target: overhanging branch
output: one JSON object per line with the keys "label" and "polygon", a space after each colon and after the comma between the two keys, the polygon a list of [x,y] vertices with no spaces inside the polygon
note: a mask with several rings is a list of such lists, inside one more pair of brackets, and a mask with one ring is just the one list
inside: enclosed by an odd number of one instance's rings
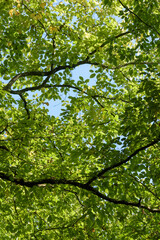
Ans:
{"label": "overhanging branch", "polygon": [[51,75],[51,71],[47,72],[35,71],[30,71],[32,72],[28,72],[20,73],[16,75],[10,80],[8,84],[3,87],[3,90],[10,91],[12,86],[18,79],[22,77],[35,76],[40,76],[44,77],[42,76],[47,76]]}
{"label": "overhanging branch", "polygon": [[[110,67],[104,64],[102,64],[95,62],[90,61],[86,59],[87,60],[81,61],[78,62],[78,63],[71,66],[70,65],[62,66],[57,67],[51,71],[46,72],[36,71],[26,72],[15,75],[9,82],[6,86],[3,87],[3,90],[9,91],[10,93],[15,94],[19,94],[19,91],[23,92],[25,91],[20,90],[16,91],[12,91],[11,88],[14,83],[20,78],[22,77],[35,76],[40,76],[42,77],[47,76],[47,77],[43,82],[41,85],[29,88],[25,88],[27,89],[27,91],[40,89],[42,85],[46,84],[48,81],[51,75],[55,74],[56,73],[61,70],[65,70],[67,68],[71,69],[84,64],[88,64],[96,66],[100,66],[105,69],[118,69],[123,68],[130,65],[156,65],[160,64],[159,62],[141,62],[135,61],[127,63],[114,67]],[[34,89],[35,88],[37,89]]]}
{"label": "overhanging branch", "polygon": [[[84,60],[80,60],[80,61],[74,64],[69,65],[67,64],[63,66],[60,66],[54,68],[54,70],[52,66],[51,70],[52,69],[51,71],[44,72],[40,71],[36,71],[26,72],[20,73],[14,76],[9,82],[9,83],[4,86],[3,89],[4,90],[11,92],[11,88],[14,83],[20,78],[23,77],[36,76],[40,76],[45,77],[43,76],[48,76],[48,77],[62,70],[68,69],[72,69],[81,65],[86,64],[92,64],[89,60],[90,56],[91,56],[98,51],[99,47],[103,47],[110,42],[118,38],[128,34],[130,33],[128,30],[127,32],[121,33],[115,36],[109,38],[104,42],[97,48],[88,54],[88,55]],[[46,84],[46,81],[45,82]],[[44,85],[44,82],[43,83]]]}
{"label": "overhanging branch", "polygon": [[24,107],[27,113],[28,119],[30,119],[30,114],[29,110],[27,106],[27,103],[23,95],[21,94],[19,94],[19,95],[24,103]]}
{"label": "overhanging branch", "polygon": [[130,202],[123,200],[118,200],[111,198],[100,192],[93,187],[89,185],[78,182],[72,180],[60,179],[56,179],[52,178],[39,180],[31,181],[25,181],[22,179],[20,179],[20,180],[7,175],[4,173],[0,172],[0,177],[2,180],[9,181],[18,185],[23,186],[30,187],[37,186],[37,187],[42,184],[61,185],[68,185],[77,187],[84,190],[88,191],[97,196],[100,198],[112,203],[120,205],[123,205],[135,207],[145,209],[149,211],[154,213],[155,212],[160,213],[160,209],[157,208],[153,209],[147,206],[143,205],[141,205],[139,201],[137,202]]}
{"label": "overhanging branch", "polygon": [[3,90],[10,91],[8,92],[14,93],[11,90],[12,85],[20,78],[23,77],[35,76],[39,76],[43,77],[47,76],[47,77],[41,85],[37,86],[35,86],[41,88],[41,86],[45,84],[49,79],[50,76],[62,70],[64,70],[68,68],[71,69],[84,64],[91,64],[89,63],[88,63],[86,59],[82,61],[80,61],[76,64],[70,65],[60,66],[56,67],[50,71],[44,72],[40,71],[36,71],[26,72],[20,73],[16,75],[10,80],[8,84],[6,84],[3,88]]}
{"label": "overhanging branch", "polygon": [[159,138],[146,145],[142,147],[141,147],[135,151],[129,156],[126,159],[114,164],[109,167],[107,167],[102,170],[97,174],[98,173],[92,174],[95,176],[93,177],[85,184],[89,185],[94,181],[96,180],[107,172],[124,164],[128,162],[129,161],[140,152],[154,145],[160,141],[160,136]]}

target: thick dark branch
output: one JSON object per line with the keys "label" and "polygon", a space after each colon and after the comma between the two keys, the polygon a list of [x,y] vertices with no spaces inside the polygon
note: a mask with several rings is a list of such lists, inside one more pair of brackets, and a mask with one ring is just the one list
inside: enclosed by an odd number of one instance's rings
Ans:
{"label": "thick dark branch", "polygon": [[[11,90],[10,93],[15,94],[20,94],[28,91],[39,90],[43,88],[69,88],[74,89],[79,91],[83,91],[81,89],[75,86],[74,86],[67,84],[57,84],[53,85],[49,84],[44,84],[42,83],[41,85],[32,87],[28,87],[20,90]],[[84,93],[88,94],[85,92],[84,92]]]}
{"label": "thick dark branch", "polygon": [[145,146],[142,147],[133,152],[131,155],[126,158],[126,159],[114,164],[109,167],[107,167],[102,170],[97,174],[97,173],[94,174],[94,178],[93,176],[86,184],[89,185],[94,181],[96,180],[104,174],[109,171],[122,165],[128,162],[129,161],[140,152],[154,145],[160,141],[160,136],[159,138],[153,141]]}
{"label": "thick dark branch", "polygon": [[9,149],[5,146],[0,146],[0,149],[6,150],[6,151],[10,152]]}
{"label": "thick dark branch", "polygon": [[[41,77],[47,76],[47,77],[41,85],[35,87],[39,89],[49,80],[49,78],[50,76],[62,70],[64,70],[68,68],[71,69],[84,64],[91,64],[86,61],[88,60],[82,60],[84,61],[79,61],[77,64],[61,66],[56,67],[51,71],[44,72],[40,71],[36,71],[26,72],[18,74],[11,79],[7,85],[3,87],[3,91],[4,90],[11,92],[11,88],[14,83],[20,78],[22,77],[35,76],[43,76]],[[15,94],[19,94],[20,92],[19,93],[15,93]],[[35,90],[34,88],[33,90]]]}
{"label": "thick dark branch", "polygon": [[51,75],[51,72],[50,71],[48,72],[34,71],[30,71],[32,72],[26,72],[18,74],[11,79],[7,85],[3,87],[4,90],[9,91],[10,91],[10,90],[12,86],[18,79],[22,77],[35,76],[47,76]]}
{"label": "thick dark branch", "polygon": [[0,173],[0,178],[4,180],[9,181],[18,185],[29,187],[38,186],[42,184],[61,185],[61,184],[66,185],[74,186],[84,190],[88,191],[97,196],[100,197],[100,198],[112,203],[117,204],[135,207],[142,208],[147,210],[151,212],[155,212],[160,213],[160,209],[151,209],[151,208],[144,205],[141,205],[139,201],[137,203],[135,202],[130,202],[123,200],[119,200],[113,199],[107,196],[106,195],[106,194],[101,193],[93,187],[89,185],[78,182],[72,180],[60,179],[56,179],[52,178],[40,180],[30,181],[24,181],[23,179],[19,179],[21,180],[9,176],[1,172]]}
{"label": "thick dark branch", "polygon": [[19,95],[24,103],[24,107],[27,113],[28,119],[30,119],[30,114],[29,110],[27,106],[27,103],[23,95],[21,94],[19,94]]}
{"label": "thick dark branch", "polygon": [[[51,75],[47,76],[45,80],[43,81],[42,86],[43,86],[49,81],[50,77],[50,76]],[[52,67],[51,66],[51,68],[52,68]],[[52,69],[52,71],[53,71],[53,70]]]}
{"label": "thick dark branch", "polygon": [[[42,72],[38,71],[26,72],[18,74],[11,79],[7,85],[3,87],[3,89],[11,92],[12,94],[13,92],[11,90],[12,85],[20,78],[23,77],[36,76],[40,76],[42,77],[47,76],[47,77],[40,86],[36,86],[36,87],[40,87],[39,90],[41,87],[41,86],[48,82],[49,79],[51,75],[60,71],[60,70],[64,70],[67,68],[71,69],[79,66],[84,64],[88,64],[96,66],[100,66],[105,69],[105,68],[110,69],[119,69],[125,67],[129,65],[154,65],[160,64],[159,62],[139,62],[137,61],[133,62],[125,63],[116,67],[110,67],[104,64],[102,64],[95,62],[90,61],[87,59],[83,60],[85,61],[79,61],[77,64],[62,66],[57,67],[48,72]],[[29,89],[28,91],[33,89],[27,88]],[[33,90],[35,90],[34,88]],[[21,89],[20,91],[22,91]],[[17,94],[16,92],[15,94]]]}
{"label": "thick dark branch", "polygon": [[[86,64],[93,64],[89,61],[89,57],[98,51],[99,47],[103,47],[108,43],[113,40],[125,35],[131,32],[128,32],[130,31],[123,33],[122,33],[116,36],[112,37],[108,39],[97,48],[93,51],[89,53],[89,54],[86,58],[86,59],[80,61],[75,64],[62,66],[55,67],[53,70],[47,72],[35,71],[20,73],[13,77],[5,87],[2,88],[7,91],[11,91],[11,88],[14,83],[20,78],[22,77],[35,76],[42,76],[42,77],[46,76],[50,76],[62,70],[68,69],[66,68],[72,69],[81,65]],[[37,88],[40,89],[41,87]]]}
{"label": "thick dark branch", "polygon": [[135,13],[126,6],[123,4],[121,0],[118,0],[121,5],[128,11],[133,15],[141,22],[147,26],[147,27],[153,29],[159,36],[160,34],[156,29],[155,27],[147,23]]}

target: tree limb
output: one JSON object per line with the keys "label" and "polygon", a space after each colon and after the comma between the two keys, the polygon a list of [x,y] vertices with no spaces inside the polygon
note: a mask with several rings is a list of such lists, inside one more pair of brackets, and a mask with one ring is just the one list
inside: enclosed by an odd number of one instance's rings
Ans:
{"label": "tree limb", "polygon": [[48,76],[52,73],[50,71],[48,72],[34,71],[30,71],[32,72],[28,72],[20,73],[16,75],[10,80],[8,84],[3,87],[3,90],[10,91],[12,86],[18,79],[22,77],[33,76]]}
{"label": "tree limb", "polygon": [[7,175],[4,173],[0,172],[0,178],[4,180],[9,181],[18,185],[29,187],[37,186],[40,184],[62,185],[68,185],[77,187],[81,189],[86,190],[99,197],[109,202],[116,204],[130,206],[145,209],[153,213],[155,212],[160,213],[160,209],[157,208],[153,209],[147,206],[139,204],[139,200],[138,202],[129,202],[125,200],[118,200],[111,198],[100,192],[93,187],[87,184],[82,183],[71,180],[61,179],[56,179],[52,178],[39,180],[31,181],[25,181],[22,179],[20,179],[20,180]]}
{"label": "tree limb", "polygon": [[160,199],[156,193],[155,193],[147,186],[142,182],[137,179],[137,178],[130,174],[128,175],[133,178],[138,184],[140,184],[149,192],[156,198],[159,200],[160,200]]}
{"label": "tree limb", "polygon": [[19,95],[24,103],[24,107],[27,113],[28,119],[30,119],[30,114],[29,110],[27,106],[27,103],[23,95],[21,94],[19,94]]}
{"label": "tree limb", "polygon": [[[22,4],[29,12],[33,13],[35,12],[31,10],[31,8],[30,10],[26,4],[25,5],[23,0],[22,3]],[[46,34],[47,35],[48,35],[44,26],[42,22],[38,19],[37,22],[39,22],[39,23],[42,27]]]}
{"label": "tree limb", "polygon": [[133,15],[137,18],[138,18],[139,21],[143,23],[148,27],[152,29],[160,36],[160,34],[155,28],[155,27],[147,23],[136,14],[126,6],[123,4],[121,0],[118,0],[121,5]]}
{"label": "tree limb", "polygon": [[6,150],[6,151],[10,152],[9,149],[5,146],[0,146],[0,149]]}
{"label": "tree limb", "polygon": [[[74,89],[80,92],[82,92],[88,96],[89,96],[89,94],[85,91],[82,90],[84,89],[81,89],[78,87],[67,84],[57,84],[53,85],[49,84],[45,84],[45,80],[41,85],[32,87],[28,87],[20,90],[10,90],[10,93],[15,94],[21,94],[28,91],[37,90],[44,88],[69,88]],[[98,101],[98,100],[96,96],[92,95],[90,95],[90,97],[95,100],[98,104],[99,105],[103,108],[105,107]]]}
{"label": "tree limb", "polygon": [[126,163],[130,160],[140,152],[154,145],[160,141],[160,136],[159,138],[153,141],[145,146],[142,147],[133,152],[131,155],[126,158],[126,159],[114,164],[109,167],[107,167],[102,170],[97,174],[96,172],[94,175],[95,176],[91,178],[86,184],[86,185],[90,185],[92,182],[96,180],[104,174],[109,171],[122,165]]}
{"label": "tree limb", "polygon": [[108,39],[103,43],[97,48],[88,54],[88,55],[85,59],[80,61],[75,64],[69,65],[60,66],[56,67],[52,70],[47,72],[38,71],[34,71],[21,73],[18,74],[11,79],[8,84],[3,87],[3,91],[4,90],[11,92],[11,88],[14,83],[20,78],[22,77],[35,76],[42,76],[42,77],[46,76],[50,76],[58,72],[58,71],[65,70],[67,68],[72,69],[78,66],[85,64],[93,64],[89,61],[89,57],[95,53],[99,48],[99,47],[103,47],[108,43],[113,40],[125,35],[131,32],[128,31],[127,32],[121,33],[116,36],[112,37]]}
{"label": "tree limb", "polygon": [[110,67],[104,64],[100,64],[96,62],[90,62],[90,64],[96,66],[100,66],[104,69],[109,69],[114,70],[118,69],[123,68],[130,65],[159,65],[160,63],[160,62],[144,62],[146,61],[142,62],[135,61],[131,62],[125,63],[124,64],[114,67]]}
{"label": "tree limb", "polygon": [[88,60],[89,58],[89,56],[93,55],[95,53],[100,49],[98,48],[101,48],[108,44],[110,42],[114,40],[119,38],[120,37],[124,36],[132,32],[128,31],[125,31],[127,32],[124,32],[112,37],[110,37],[104,42],[94,50],[90,52],[87,58]]}

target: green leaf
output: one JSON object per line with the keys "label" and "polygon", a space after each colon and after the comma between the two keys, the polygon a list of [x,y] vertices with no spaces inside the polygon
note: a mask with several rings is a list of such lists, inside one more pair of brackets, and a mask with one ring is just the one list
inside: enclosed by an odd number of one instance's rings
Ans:
{"label": "green leaf", "polygon": [[160,141],[160,112],[159,53],[160,17],[158,0],[151,1],[133,0],[125,1],[107,0],[109,1],[81,0],[55,1],[51,0],[39,1],[9,1],[0,1],[0,41],[1,55],[0,72],[1,76],[0,87],[0,226],[0,239],[63,239],[68,240],[111,239],[160,239],[160,233],[158,228],[160,221],[159,197],[160,187],[160,161],[159,157]]}

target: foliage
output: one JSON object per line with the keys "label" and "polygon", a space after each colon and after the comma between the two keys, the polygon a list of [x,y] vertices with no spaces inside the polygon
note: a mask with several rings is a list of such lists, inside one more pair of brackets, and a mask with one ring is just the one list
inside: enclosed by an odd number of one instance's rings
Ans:
{"label": "foliage", "polygon": [[[160,33],[160,16],[158,8],[158,0],[153,1],[145,0],[115,0],[102,2],[93,0],[70,0],[60,1],[46,0],[42,1],[38,0],[0,0],[0,33],[1,58],[0,73],[1,77],[0,92],[0,160],[0,222],[1,228],[0,239],[71,239],[75,240],[90,239],[128,239],[160,239],[160,231],[158,227],[160,223],[160,160],[159,156],[160,124],[160,83],[159,79],[160,61],[159,57],[160,51],[159,37]],[[62,102],[62,108],[61,113],[58,117],[54,115],[53,103],[58,100]],[[86,78],[78,69],[83,68],[89,67],[90,78]],[[73,78],[74,70],[79,74],[78,78]]]}

